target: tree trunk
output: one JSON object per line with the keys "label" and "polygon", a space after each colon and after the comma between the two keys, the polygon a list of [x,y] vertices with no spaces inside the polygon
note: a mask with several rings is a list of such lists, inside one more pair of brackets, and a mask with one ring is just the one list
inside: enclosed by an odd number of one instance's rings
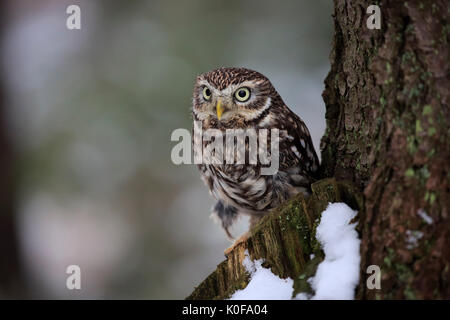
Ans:
{"label": "tree trunk", "polygon": [[[325,82],[326,88],[323,95],[326,105],[327,131],[321,142],[323,169],[326,176],[353,181],[365,195],[365,206],[360,215],[360,223],[363,227],[361,252],[362,256],[361,274],[358,298],[379,298],[416,298],[421,299],[450,298],[449,274],[450,252],[450,226],[449,222],[450,180],[449,162],[450,158],[449,65],[449,9],[447,0],[431,1],[383,1],[379,3],[382,19],[381,30],[366,28],[366,8],[372,3],[368,1],[336,1],[334,13],[335,32],[331,57],[331,70]],[[368,265],[378,265],[381,269],[381,290],[368,290],[365,284],[367,276],[365,272]]]}
{"label": "tree trunk", "polygon": [[[242,262],[245,247],[249,250],[251,258],[263,258],[275,274],[294,279],[294,293],[309,290],[306,278],[313,274],[322,253],[315,240],[315,222],[328,201],[343,201],[359,211],[358,220],[361,239],[361,258],[360,281],[356,297],[360,299],[450,299],[449,273],[450,255],[450,224],[448,219],[450,196],[450,111],[448,107],[450,80],[448,41],[450,29],[448,1],[377,1],[381,11],[381,29],[368,29],[366,22],[370,15],[365,12],[372,2],[357,0],[335,0],[334,18],[335,30],[331,55],[331,70],[325,81],[324,99],[326,106],[327,129],[321,143],[323,177],[335,177],[313,184],[313,195],[306,200],[299,196],[264,219],[249,240],[236,248],[211,276],[195,289],[189,299],[226,298],[237,289],[245,287],[248,281]],[[368,289],[366,283],[368,275],[366,271],[369,265],[378,265],[381,271],[381,289]],[[318,259],[309,260],[309,253],[315,253]]]}

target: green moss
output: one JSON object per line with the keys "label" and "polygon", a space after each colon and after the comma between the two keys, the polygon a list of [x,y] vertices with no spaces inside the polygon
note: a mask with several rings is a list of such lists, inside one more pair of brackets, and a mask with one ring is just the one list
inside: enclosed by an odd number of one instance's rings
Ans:
{"label": "green moss", "polygon": [[313,291],[308,280],[315,275],[318,266],[323,260],[323,255],[320,254],[315,256],[315,257],[307,262],[303,271],[298,277],[294,279],[294,283],[293,298],[299,293],[305,293],[312,294]]}
{"label": "green moss", "polygon": [[432,109],[431,105],[425,105],[422,112],[423,115],[428,115],[432,113]]}
{"label": "green moss", "polygon": [[414,57],[414,55],[409,51],[405,51],[405,52],[402,56],[402,64],[406,63]]}
{"label": "green moss", "polygon": [[395,251],[391,248],[387,248],[387,254],[384,259],[383,261],[387,268],[390,269],[392,267],[394,258],[395,258]]}
{"label": "green moss", "polygon": [[428,169],[427,165],[425,165],[420,169],[418,170],[419,178],[422,180],[426,180],[430,177],[430,173]]}
{"label": "green moss", "polygon": [[430,194],[428,190],[427,190],[424,197],[425,202],[428,202],[430,197]]}
{"label": "green moss", "polygon": [[417,150],[417,146],[415,137],[411,136],[408,136],[407,139],[407,149],[409,153],[409,154],[414,155]]}
{"label": "green moss", "polygon": [[[410,286],[411,282],[413,278],[414,274],[410,266],[402,263],[397,262],[395,251],[391,248],[387,248],[387,253],[384,259],[384,261],[386,272],[391,273],[396,277],[401,284],[405,285],[404,294],[405,298],[410,299],[415,299],[415,295],[414,292]],[[387,293],[384,298],[390,299],[394,298]]]}
{"label": "green moss", "polygon": [[[418,87],[412,87],[409,92],[408,96],[410,99],[414,97],[418,97],[420,93],[420,89],[419,91]],[[411,72],[413,72],[417,71],[416,69],[412,68],[411,67]]]}
{"label": "green moss", "polygon": [[386,69],[389,75],[391,72],[391,66],[389,62],[386,62]]}
{"label": "green moss", "polygon": [[408,168],[410,169],[406,170],[405,175],[407,177],[413,177],[415,173],[413,168]]}
{"label": "green moss", "polygon": [[421,123],[419,119],[417,119],[415,125],[415,130],[416,134],[420,134],[421,133],[423,129],[422,128]]}
{"label": "green moss", "polygon": [[396,271],[396,275],[399,281],[403,283],[408,283],[412,277],[413,275],[413,273],[411,269],[407,265],[400,263],[394,263],[394,267]]}
{"label": "green moss", "polygon": [[436,194],[434,192],[430,192],[430,194],[429,201],[431,205],[433,205],[436,199]]}
{"label": "green moss", "polygon": [[403,292],[404,295],[406,299],[411,300],[415,300],[417,299],[416,296],[415,292],[413,290],[410,286],[407,286]]}

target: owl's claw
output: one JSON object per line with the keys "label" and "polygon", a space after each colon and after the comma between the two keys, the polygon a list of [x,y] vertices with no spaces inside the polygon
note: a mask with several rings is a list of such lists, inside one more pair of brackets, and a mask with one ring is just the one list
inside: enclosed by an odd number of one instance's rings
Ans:
{"label": "owl's claw", "polygon": [[236,240],[235,240],[233,244],[224,251],[224,254],[227,256],[240,244],[246,241],[247,241],[250,236],[250,232],[246,231],[248,232],[246,232]]}

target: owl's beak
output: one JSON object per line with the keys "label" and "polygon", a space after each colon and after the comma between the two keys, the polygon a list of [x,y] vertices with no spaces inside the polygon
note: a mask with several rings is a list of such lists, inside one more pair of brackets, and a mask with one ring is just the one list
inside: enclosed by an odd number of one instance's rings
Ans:
{"label": "owl's beak", "polygon": [[224,111],[224,108],[222,104],[222,100],[218,98],[216,106],[216,110],[217,118],[220,120]]}

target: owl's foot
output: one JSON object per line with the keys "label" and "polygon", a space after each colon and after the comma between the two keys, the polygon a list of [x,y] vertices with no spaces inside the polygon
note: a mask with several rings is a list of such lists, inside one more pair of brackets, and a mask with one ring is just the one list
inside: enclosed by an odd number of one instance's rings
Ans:
{"label": "owl's foot", "polygon": [[210,216],[214,219],[218,219],[220,221],[223,228],[227,236],[231,241],[235,239],[234,238],[229,231],[229,229],[234,222],[237,218],[238,217],[238,213],[236,208],[230,205],[224,205],[223,201],[218,201],[213,208],[212,215]]}
{"label": "owl's foot", "polygon": [[233,244],[224,251],[224,253],[227,257],[239,244],[244,242],[247,241],[250,236],[250,232],[248,231],[246,232],[236,240],[235,240]]}

